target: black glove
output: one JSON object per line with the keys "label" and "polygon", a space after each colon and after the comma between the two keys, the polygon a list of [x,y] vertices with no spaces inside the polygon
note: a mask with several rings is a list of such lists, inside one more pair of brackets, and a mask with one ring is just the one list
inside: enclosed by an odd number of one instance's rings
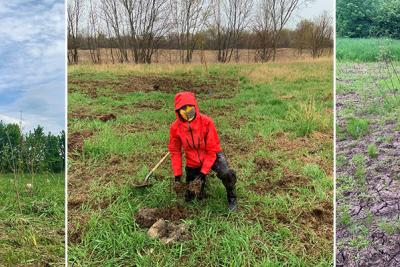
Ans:
{"label": "black glove", "polygon": [[197,178],[195,179],[199,179],[203,181],[204,181],[206,177],[206,175],[202,173],[201,173],[195,177]]}
{"label": "black glove", "polygon": [[181,176],[175,176],[175,182],[181,182]]}

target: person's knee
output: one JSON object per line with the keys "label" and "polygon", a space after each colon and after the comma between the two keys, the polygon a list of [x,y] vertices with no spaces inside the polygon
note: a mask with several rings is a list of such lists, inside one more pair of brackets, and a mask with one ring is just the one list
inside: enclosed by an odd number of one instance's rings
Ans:
{"label": "person's knee", "polygon": [[236,183],[237,178],[236,175],[235,171],[230,169],[226,169],[226,170],[219,172],[218,176],[222,181],[224,184],[225,185],[234,186]]}

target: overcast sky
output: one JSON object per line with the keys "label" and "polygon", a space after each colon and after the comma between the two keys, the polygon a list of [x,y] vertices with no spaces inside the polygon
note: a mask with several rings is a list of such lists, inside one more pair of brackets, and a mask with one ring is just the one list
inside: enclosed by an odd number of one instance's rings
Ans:
{"label": "overcast sky", "polygon": [[334,10],[334,0],[314,0],[313,2],[309,4],[305,7],[303,7],[299,10],[288,24],[288,28],[295,28],[298,22],[299,22],[303,19],[312,19],[318,16],[324,12],[325,11],[329,12],[333,18],[334,14],[333,15]]}
{"label": "overcast sky", "polygon": [[44,126],[46,132],[50,131],[55,134],[64,129],[65,103],[65,63],[64,0],[14,0],[12,1],[0,1],[0,120],[7,122],[19,122],[21,110],[23,117],[23,126],[25,133],[38,125]]}

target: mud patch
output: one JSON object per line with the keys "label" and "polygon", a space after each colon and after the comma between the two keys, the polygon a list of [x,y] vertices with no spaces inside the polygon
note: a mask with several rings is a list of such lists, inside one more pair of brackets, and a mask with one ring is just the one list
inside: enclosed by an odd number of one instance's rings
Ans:
{"label": "mud patch", "polygon": [[[400,232],[395,230],[398,221],[400,194],[400,183],[397,177],[400,164],[400,133],[395,122],[389,119],[397,116],[396,111],[387,110],[383,113],[366,112],[366,109],[382,102],[379,90],[373,83],[364,80],[367,75],[376,80],[381,79],[379,72],[374,70],[379,64],[357,64],[342,68],[342,73],[351,74],[351,80],[359,82],[365,81],[363,85],[356,88],[352,88],[353,81],[342,85],[347,87],[345,91],[337,95],[337,122],[340,127],[345,128],[349,116],[347,110],[350,110],[359,117],[369,121],[369,133],[355,141],[349,136],[344,136],[337,140],[337,153],[343,163],[337,166],[337,175],[338,179],[337,188],[338,195],[337,200],[338,214],[336,235],[338,242],[336,261],[337,266],[400,266]],[[367,151],[370,145],[376,146],[376,156],[372,157]]]}

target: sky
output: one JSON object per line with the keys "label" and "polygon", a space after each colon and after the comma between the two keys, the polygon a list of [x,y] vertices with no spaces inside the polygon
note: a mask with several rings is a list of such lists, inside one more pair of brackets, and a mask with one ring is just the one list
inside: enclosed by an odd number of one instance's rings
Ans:
{"label": "sky", "polygon": [[65,117],[65,43],[64,0],[15,0],[11,1],[0,1],[0,120],[7,123],[19,123],[22,110],[22,123],[24,132],[30,131],[38,125],[44,126],[45,132],[58,133],[64,129]]}
{"label": "sky", "polygon": [[308,19],[312,20],[313,18],[317,17],[323,13],[325,11],[327,11],[333,18],[334,14],[334,0],[315,0],[298,10],[291,20],[291,21],[288,22],[288,28],[294,29],[296,27],[297,23],[301,21],[303,19]]}

